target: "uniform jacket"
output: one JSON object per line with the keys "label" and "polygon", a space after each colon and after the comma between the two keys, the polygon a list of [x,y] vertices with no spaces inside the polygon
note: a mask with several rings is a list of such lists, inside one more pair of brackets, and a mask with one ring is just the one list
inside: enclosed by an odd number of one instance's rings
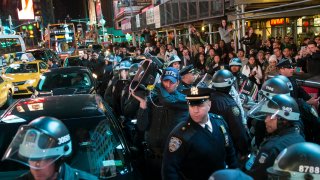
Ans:
{"label": "uniform jacket", "polygon": [[193,121],[190,117],[187,122],[180,123],[170,134],[165,148],[162,169],[162,176],[164,180],[168,179],[169,180],[186,179],[207,180],[213,172],[221,169],[225,169],[227,164],[231,168],[237,168],[237,162],[232,142],[228,133],[228,128],[221,116],[210,114],[210,119],[212,126],[212,133]]}
{"label": "uniform jacket", "polygon": [[161,154],[167,137],[173,128],[179,123],[188,120],[188,107],[186,102],[185,95],[177,91],[177,90],[170,94],[160,85],[162,84],[157,84],[153,91],[153,95],[148,98],[147,105],[147,109],[141,109],[140,107],[137,116],[137,124],[140,131],[146,131],[145,138],[151,149],[159,149]]}
{"label": "uniform jacket", "polygon": [[247,135],[245,127],[242,122],[242,117],[241,112],[237,104],[234,100],[230,94],[222,93],[224,92],[215,91],[215,92],[211,94],[211,107],[210,112],[222,116],[228,125],[232,139],[234,143],[235,148],[241,155],[245,155],[249,153],[248,149],[249,145],[248,135]]}
{"label": "uniform jacket", "polygon": [[[93,180],[97,180],[99,179],[95,176],[83,171],[76,169],[75,169],[71,167],[65,163],[64,163],[60,166],[59,171],[59,172],[57,180]],[[34,180],[34,179],[30,171],[25,174],[16,179],[21,180]]]}
{"label": "uniform jacket", "polygon": [[256,157],[252,166],[248,173],[250,175],[255,179],[267,179],[267,173],[266,169],[269,167],[273,166],[275,160],[281,151],[293,144],[294,144],[305,141],[298,130],[294,127],[290,127],[280,131],[273,135],[265,141],[260,145],[259,152]]}

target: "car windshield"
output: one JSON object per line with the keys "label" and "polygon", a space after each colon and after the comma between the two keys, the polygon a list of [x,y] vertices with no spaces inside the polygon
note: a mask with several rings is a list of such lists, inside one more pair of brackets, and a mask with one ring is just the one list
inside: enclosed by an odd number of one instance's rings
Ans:
{"label": "car windshield", "polygon": [[31,52],[35,59],[40,60],[46,60],[47,59],[45,53],[45,51],[35,51]]}
{"label": "car windshield", "polygon": [[38,71],[37,64],[12,64],[6,69],[5,74],[14,73],[37,73]]}
{"label": "car windshield", "polygon": [[40,79],[37,89],[37,90],[42,91],[50,91],[57,88],[88,88],[92,87],[92,81],[88,73],[86,72],[70,72],[68,73],[45,73],[47,74],[41,76]]}

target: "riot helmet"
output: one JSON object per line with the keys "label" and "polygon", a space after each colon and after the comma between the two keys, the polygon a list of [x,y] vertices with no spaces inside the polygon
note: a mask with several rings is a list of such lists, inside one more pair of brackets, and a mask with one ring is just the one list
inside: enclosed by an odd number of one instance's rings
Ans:
{"label": "riot helmet", "polygon": [[263,96],[263,97],[266,96],[270,98],[277,94],[285,94],[289,96],[290,96],[290,91],[286,83],[282,80],[278,78],[274,77],[274,78],[269,79],[263,83],[262,87],[259,93],[259,94]]}
{"label": "riot helmet", "polygon": [[[6,159],[15,161],[26,165],[34,169],[42,169],[50,165],[59,159],[71,155],[72,151],[72,144],[69,132],[66,126],[59,120],[55,118],[51,117],[47,117],[43,116],[31,121],[28,125],[24,125],[20,126],[18,131],[10,144],[3,157],[2,160]],[[38,162],[40,163],[33,163]]]}
{"label": "riot helmet", "polygon": [[242,67],[242,63],[240,59],[238,58],[232,58],[229,62],[229,66],[238,66]]}
{"label": "riot helmet", "polygon": [[128,80],[129,76],[129,71],[131,64],[129,61],[125,60],[126,61],[121,61],[119,67],[119,79],[122,80]]}
{"label": "riot helmet", "polygon": [[267,169],[268,175],[268,179],[298,179],[320,179],[319,169],[320,165],[320,145],[308,142],[302,142],[300,143],[294,144],[283,150],[278,156],[275,161],[273,166]]}
{"label": "riot helmet", "polygon": [[248,112],[248,116],[255,119],[260,120],[265,120],[266,116],[271,115],[272,119],[276,117],[289,121],[299,121],[300,113],[298,105],[295,100],[291,97],[287,95],[283,94],[279,94],[270,98],[268,97],[262,100]]}
{"label": "riot helmet", "polygon": [[138,70],[139,66],[139,63],[135,63],[131,65],[129,69],[129,76],[133,78],[136,74]]}
{"label": "riot helmet", "polygon": [[212,81],[213,87],[218,88],[222,88],[231,87],[235,80],[234,76],[233,75],[230,71],[224,69],[222,70],[218,70],[213,76]]}
{"label": "riot helmet", "polygon": [[286,76],[281,75],[278,75],[274,76],[274,78],[278,78],[284,81],[287,85],[290,91],[293,91],[293,86],[291,82]]}
{"label": "riot helmet", "polygon": [[173,65],[173,63],[178,62],[180,63],[181,62],[181,58],[180,60],[179,56],[175,55],[172,55],[169,59],[167,66],[168,67],[172,67]]}

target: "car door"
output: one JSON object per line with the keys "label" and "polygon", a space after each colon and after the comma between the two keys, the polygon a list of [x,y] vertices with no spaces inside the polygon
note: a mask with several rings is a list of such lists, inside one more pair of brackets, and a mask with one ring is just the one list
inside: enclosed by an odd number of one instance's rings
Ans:
{"label": "car door", "polygon": [[4,106],[2,105],[6,102],[7,96],[7,88],[6,84],[7,84],[1,76],[0,79],[0,91],[1,89],[0,96],[0,106]]}

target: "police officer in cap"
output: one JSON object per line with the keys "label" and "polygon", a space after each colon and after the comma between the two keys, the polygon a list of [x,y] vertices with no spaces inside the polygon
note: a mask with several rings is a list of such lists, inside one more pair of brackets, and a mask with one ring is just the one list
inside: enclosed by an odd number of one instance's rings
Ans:
{"label": "police officer in cap", "polygon": [[189,112],[190,116],[188,120],[177,125],[171,132],[168,138],[164,152],[162,168],[162,177],[164,180],[169,179],[196,179],[201,180],[208,179],[212,172],[222,169],[225,169],[227,165],[230,168],[238,168],[235,152],[232,141],[229,135],[228,127],[221,116],[209,113],[211,105],[210,96],[212,89],[199,87],[192,87],[183,91],[183,93],[187,95],[186,99],[189,106]]}
{"label": "police officer in cap", "polygon": [[30,122],[28,125],[22,125],[19,129],[3,157],[2,160],[12,160],[28,166],[29,166],[31,170],[17,179],[36,179],[34,180],[43,179],[70,179],[74,180],[79,179],[90,179],[94,180],[99,178],[80,170],[75,169],[66,164],[63,159],[71,155],[72,151],[72,141],[67,127],[58,119],[51,117],[40,117]]}
{"label": "police officer in cap", "polygon": [[272,97],[271,99],[269,98],[262,100],[258,106],[249,111],[248,116],[256,119],[265,121],[266,126],[266,130],[270,137],[263,142],[262,142],[255,158],[253,155],[252,161],[248,161],[246,165],[247,173],[256,179],[267,179],[267,173],[266,169],[271,166],[278,155],[281,151],[291,145],[306,141],[300,133],[300,128],[296,124],[299,120],[300,114],[298,106],[295,100],[291,97],[287,95],[283,94],[279,94]]}
{"label": "police officer in cap", "polygon": [[298,85],[296,80],[293,76],[294,68],[293,66],[288,59],[283,58],[283,59],[279,60],[281,61],[275,66],[279,68],[279,73],[282,75],[287,77],[291,82],[293,91],[291,91],[291,96],[295,99],[301,98],[307,102],[308,104],[313,105],[316,107],[318,106],[319,102],[319,96],[318,98],[314,97],[311,97],[303,88]]}
{"label": "police officer in cap", "polygon": [[196,70],[193,65],[189,65],[180,70],[181,81],[177,89],[178,91],[182,91],[182,90],[191,88],[192,85],[195,81],[197,77],[197,73]]}

